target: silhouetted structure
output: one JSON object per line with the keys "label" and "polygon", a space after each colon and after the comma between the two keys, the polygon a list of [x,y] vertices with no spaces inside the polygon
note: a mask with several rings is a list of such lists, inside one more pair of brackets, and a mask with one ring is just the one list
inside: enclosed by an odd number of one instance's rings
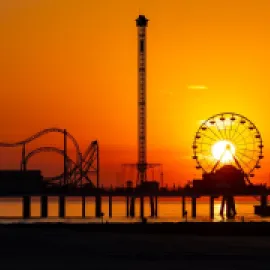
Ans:
{"label": "silhouetted structure", "polygon": [[[145,188],[144,182],[148,181],[147,176],[147,170],[151,168],[162,167],[161,164],[148,163],[147,160],[147,102],[146,79],[146,29],[148,25],[148,20],[144,15],[140,15],[136,20],[136,26],[138,30],[138,82],[138,98],[137,102],[138,110],[138,162],[135,164],[123,164],[122,167],[128,167],[135,168],[137,173],[137,187],[141,186],[141,189]],[[144,216],[144,197],[140,197],[140,214],[143,219]],[[130,213],[135,213],[134,206],[135,208],[135,196],[130,203]],[[153,207],[153,199],[154,198],[150,197],[150,206],[152,214],[157,212]],[[162,177],[163,179],[163,173],[161,173]]]}
{"label": "silhouetted structure", "polygon": [[18,194],[25,194],[29,193],[30,194],[37,193],[37,194],[42,192],[44,187],[44,183],[43,178],[41,171],[37,170],[19,171],[21,170],[0,170],[0,195],[11,194],[15,195]]}
{"label": "silhouetted structure", "polygon": [[[63,156],[63,172],[59,175],[52,177],[44,177],[44,181],[48,187],[55,187],[57,190],[59,187],[67,189],[67,188],[72,189],[79,187],[84,188],[84,187],[89,188],[99,187],[99,147],[97,141],[92,141],[89,145],[82,156],[78,143],[75,139],[67,130],[58,128],[47,128],[22,141],[14,143],[0,143],[0,147],[22,147],[21,171],[27,171],[27,165],[29,160],[36,155],[43,152],[51,152],[59,154]],[[28,152],[27,151],[27,145],[36,139],[45,135],[49,133],[59,133],[63,134],[63,150],[56,147],[40,147]],[[68,138],[72,141],[76,151],[76,159],[75,161],[70,158],[68,154],[67,143]]]}
{"label": "silhouetted structure", "polygon": [[[203,196],[210,196],[210,217],[214,218],[214,199],[223,196],[220,213],[223,215],[225,203],[227,216],[232,218],[236,213],[234,196],[260,196],[261,206],[255,206],[255,213],[261,215],[270,215],[270,208],[267,204],[267,196],[270,191],[265,185],[252,185],[249,178],[254,176],[253,171],[260,168],[260,161],[263,157],[262,152],[263,145],[261,136],[256,126],[248,119],[242,115],[234,113],[222,113],[214,115],[202,123],[195,135],[193,146],[194,153],[193,158],[197,163],[196,169],[203,169],[203,176],[201,180],[193,180],[193,186],[186,185],[186,187],[169,189],[163,186],[163,175],[161,163],[147,163],[147,145],[146,88],[146,29],[148,25],[148,19],[142,14],[136,20],[136,26],[138,30],[138,127],[138,162],[134,164],[123,164],[123,167],[135,168],[137,175],[137,185],[133,185],[132,181],[128,181],[126,186],[106,189],[100,186],[99,175],[100,170],[98,141],[92,141],[83,155],[76,140],[66,129],[54,128],[45,129],[22,141],[14,143],[0,143],[0,147],[22,147],[21,171],[0,171],[0,196],[23,196],[23,216],[27,218],[31,217],[31,196],[41,196],[41,216],[45,218],[48,214],[48,196],[59,196],[59,217],[65,218],[65,205],[66,196],[82,196],[82,217],[85,217],[86,197],[91,196],[95,198],[95,217],[103,217],[102,206],[102,197],[109,196],[109,217],[113,216],[113,197],[126,197],[126,216],[135,217],[135,199],[140,197],[140,215],[144,222],[144,197],[150,197],[150,215],[153,217],[158,215],[158,197],[182,197],[182,214],[185,218],[187,214],[185,198],[190,197],[192,206],[191,212],[192,218],[197,216],[196,199]],[[44,151],[57,153],[63,156],[63,173],[54,177],[42,177],[41,171],[28,171],[27,166],[29,159],[35,155]],[[63,134],[63,149],[52,147],[41,147],[27,153],[27,145],[39,137],[51,132]],[[221,141],[226,147],[219,157],[212,157],[209,146]],[[153,177],[150,182],[147,176],[147,169],[161,168],[160,181]],[[76,151],[76,160],[72,160],[68,154],[67,143],[68,139],[72,141]],[[236,166],[227,165],[227,151],[231,156]],[[237,144],[242,147],[237,147],[237,153],[234,152],[233,144]],[[243,136],[246,132],[251,138]],[[253,149],[247,146],[252,145]]]}
{"label": "silhouetted structure", "polygon": [[[240,193],[246,190],[265,190],[265,187],[252,185],[249,178],[254,176],[253,171],[260,168],[260,161],[263,157],[262,152],[263,145],[260,133],[255,124],[245,117],[239,114],[226,112],[215,115],[203,122],[196,133],[192,147],[194,152],[193,158],[197,163],[196,169],[203,169],[203,180],[193,180],[193,189],[199,193],[224,194],[221,205],[220,214],[223,215],[225,203],[226,205],[226,213],[227,217],[233,217],[236,215],[235,202],[233,194]],[[255,213],[259,213],[261,208],[256,207]],[[211,197],[211,205],[215,198]],[[266,207],[264,207],[264,212],[266,211]],[[233,167],[232,163],[236,164]]]}
{"label": "silhouetted structure", "polygon": [[215,172],[211,173],[204,173],[203,176],[202,180],[194,180],[193,183],[193,188],[197,190],[199,190],[203,192],[208,192],[208,193],[220,191],[227,192],[234,192],[236,193],[245,189],[246,188],[246,184],[244,172],[239,169],[236,168],[232,165],[225,165],[219,169]]}
{"label": "silhouetted structure", "polygon": [[147,125],[146,120],[147,122],[146,115],[146,28],[148,24],[148,19],[144,15],[140,15],[136,20],[136,25],[138,29],[138,183],[143,183],[146,179],[147,154],[146,152],[147,148],[146,143],[146,129]]}
{"label": "silhouetted structure", "polygon": [[224,211],[224,207],[226,203],[226,217],[234,217],[236,214],[235,204],[234,197],[230,195],[236,193],[240,192],[245,189],[246,189],[246,185],[244,172],[238,169],[231,165],[225,165],[216,171],[217,172],[203,174],[203,180],[193,180],[193,187],[195,191],[207,193],[221,193],[225,194],[223,197],[221,205],[220,213],[223,217]]}

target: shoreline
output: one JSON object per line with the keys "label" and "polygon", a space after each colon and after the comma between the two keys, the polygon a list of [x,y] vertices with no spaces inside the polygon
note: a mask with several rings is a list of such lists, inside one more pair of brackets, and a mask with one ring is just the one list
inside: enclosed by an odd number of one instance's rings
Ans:
{"label": "shoreline", "polygon": [[20,222],[14,222],[7,224],[0,224],[0,229],[8,229],[12,230],[23,229],[37,229],[53,231],[63,230],[67,230],[83,232],[109,233],[132,234],[170,234],[189,235],[212,236],[270,236],[270,222],[186,222],[172,223],[168,222],[164,223],[160,222],[152,223],[143,223],[139,222],[133,223],[76,223],[50,222],[34,222],[30,223]]}

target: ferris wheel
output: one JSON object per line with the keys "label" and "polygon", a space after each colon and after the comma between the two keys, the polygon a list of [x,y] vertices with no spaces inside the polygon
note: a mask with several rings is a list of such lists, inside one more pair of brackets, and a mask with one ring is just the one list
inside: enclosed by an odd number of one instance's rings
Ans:
{"label": "ferris wheel", "polygon": [[196,133],[193,144],[193,159],[195,159],[197,164],[196,169],[202,169],[204,173],[210,173],[227,164],[233,165],[244,172],[245,176],[249,178],[254,176],[253,170],[260,168],[260,162],[263,157],[263,151],[262,153],[263,145],[261,135],[255,124],[250,121],[249,119],[242,115],[230,112],[227,112],[214,115],[202,123]]}

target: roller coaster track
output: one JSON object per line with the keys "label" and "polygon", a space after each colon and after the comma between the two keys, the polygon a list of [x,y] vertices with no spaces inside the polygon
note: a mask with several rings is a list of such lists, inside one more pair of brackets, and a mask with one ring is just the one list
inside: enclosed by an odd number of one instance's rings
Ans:
{"label": "roller coaster track", "polygon": [[75,138],[68,132],[64,129],[56,128],[48,128],[43,130],[42,130],[24,140],[12,143],[0,142],[0,147],[16,147],[25,145],[40,137],[49,133],[60,133],[65,134],[66,132],[67,137],[70,138],[74,145],[76,149],[77,158],[77,162],[78,166],[82,161],[82,157],[79,146]]}
{"label": "roller coaster track", "polygon": [[[55,152],[63,156],[65,156],[64,150],[54,147],[39,147],[29,153],[21,162],[21,166],[22,168],[24,163],[26,168],[28,162],[31,157],[42,152]],[[49,181],[53,181],[58,180],[64,177],[64,173],[60,173],[62,174],[52,177],[44,177],[44,180]],[[68,164],[68,167],[70,167],[73,165],[75,168],[76,164],[70,157],[66,155],[67,160]]]}
{"label": "roller coaster track", "polygon": [[[89,179],[88,174],[93,166],[94,161],[97,157],[98,153],[98,146],[97,141],[93,141],[88,147],[83,155],[81,154],[79,146],[77,142],[73,136],[64,129],[56,128],[49,128],[43,130],[24,140],[12,143],[0,142],[0,147],[13,147],[24,146],[29,143],[38,138],[48,133],[55,132],[65,134],[70,138],[74,145],[76,149],[77,159],[75,163],[69,156],[65,154],[65,151],[55,147],[39,147],[32,151],[26,156],[24,156],[21,162],[21,168],[26,168],[28,162],[30,158],[39,153],[44,152],[54,152],[66,157],[67,165],[67,175],[70,183],[78,185],[83,178],[87,180],[87,182],[94,186],[92,181]],[[64,178],[64,172],[58,175],[53,177],[44,177],[44,180],[50,183]],[[98,168],[94,168],[94,172],[98,173]]]}

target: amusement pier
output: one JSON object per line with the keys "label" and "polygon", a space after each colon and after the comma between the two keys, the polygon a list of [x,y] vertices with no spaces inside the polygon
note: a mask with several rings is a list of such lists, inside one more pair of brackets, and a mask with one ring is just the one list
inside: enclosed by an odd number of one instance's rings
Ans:
{"label": "amusement pier", "polygon": [[[197,214],[197,199],[204,196],[209,198],[209,218],[214,219],[214,203],[216,198],[222,198],[220,208],[220,214],[233,219],[237,213],[235,201],[235,196],[255,197],[261,204],[254,206],[254,214],[262,216],[270,216],[270,207],[267,200],[270,190],[266,185],[251,183],[256,170],[260,169],[263,156],[263,146],[262,137],[256,125],[246,117],[234,112],[221,112],[210,117],[202,123],[195,134],[192,146],[193,152],[192,158],[196,164],[196,169],[202,172],[201,179],[194,179],[182,187],[169,188],[163,185],[163,179],[162,164],[148,162],[147,158],[146,77],[146,31],[148,24],[148,19],[143,15],[139,15],[136,21],[138,45],[138,98],[137,102],[138,110],[138,162],[134,164],[121,164],[124,169],[128,167],[136,170],[137,176],[136,183],[126,178],[122,187],[112,186],[105,189],[100,182],[100,156],[99,141],[92,141],[84,153],[81,152],[78,141],[65,129],[57,128],[45,129],[24,140],[15,143],[5,142],[0,142],[0,146],[7,149],[16,147],[21,148],[21,163],[17,170],[0,170],[0,197],[22,197],[23,211],[23,218],[27,219],[31,218],[31,197],[39,195],[41,202],[41,218],[48,218],[48,197],[53,196],[59,198],[59,217],[64,219],[66,211],[66,197],[82,197],[82,218],[86,218],[86,197],[95,197],[95,217],[102,217],[102,199],[107,196],[109,203],[109,217],[113,217],[113,197],[123,197],[126,202],[126,217],[135,217],[135,204],[137,199],[140,203],[140,217],[145,221],[144,204],[149,197],[150,217],[158,217],[158,203],[160,198],[167,197],[182,198],[182,213],[178,214],[187,217],[186,200],[191,198],[191,215],[194,219]],[[63,173],[53,177],[43,177],[41,170],[28,170],[28,161],[43,152],[49,152],[63,156]],[[63,137],[63,148],[58,148],[54,146],[41,146],[34,150],[29,151],[29,145],[36,139],[45,136],[50,133],[56,133]],[[76,150],[76,160],[70,158],[67,147],[68,139],[72,142]],[[159,168],[159,179],[149,179],[149,171]]]}

